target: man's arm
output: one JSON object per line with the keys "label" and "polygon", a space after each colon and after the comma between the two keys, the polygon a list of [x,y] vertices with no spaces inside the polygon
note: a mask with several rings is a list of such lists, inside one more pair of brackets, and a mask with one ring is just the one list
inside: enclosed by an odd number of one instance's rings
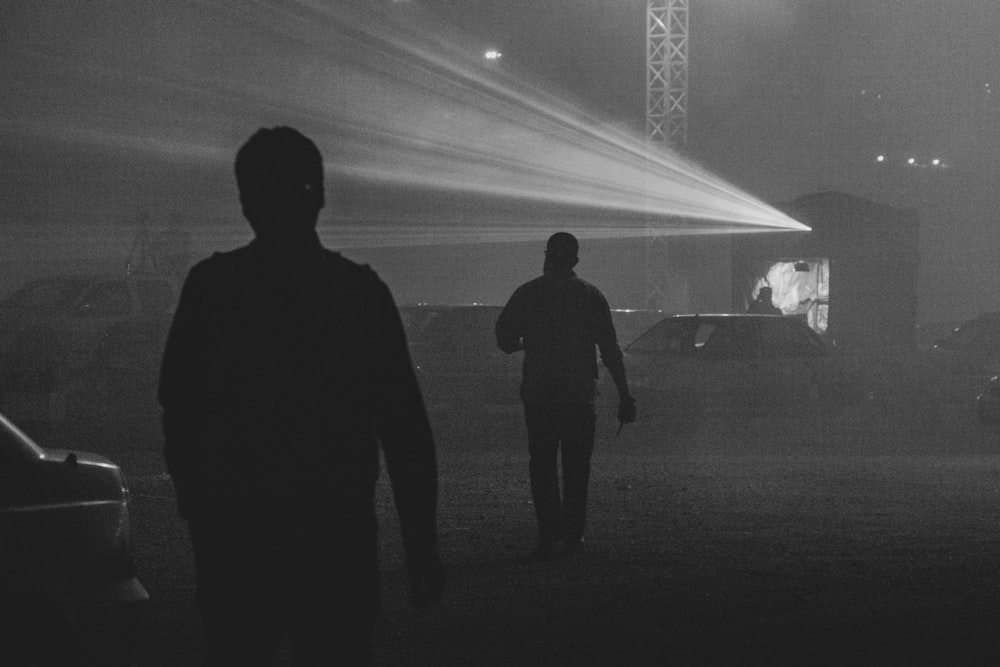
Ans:
{"label": "man's arm", "polygon": [[211,383],[206,380],[214,365],[206,346],[206,335],[202,299],[207,290],[203,266],[193,268],[185,281],[164,349],[158,392],[159,401],[162,407],[162,424],[164,432],[164,454],[166,466],[174,485],[180,513],[185,516],[189,503],[197,492],[197,444],[205,428],[205,407],[211,403],[206,398]]}
{"label": "man's arm", "polygon": [[384,454],[401,528],[413,604],[420,605],[432,602],[439,597],[444,581],[443,569],[438,556],[436,518],[438,483],[435,447],[430,425],[409,353],[401,319],[388,287],[379,280],[377,286],[375,309],[378,343],[374,358],[376,391],[379,403],[376,409],[378,432]]}
{"label": "man's arm", "polygon": [[524,303],[523,290],[518,288],[510,298],[498,317],[495,327],[495,334],[498,348],[508,354],[523,350],[524,318]]}
{"label": "man's arm", "polygon": [[635,419],[635,404],[629,390],[622,352],[618,343],[615,329],[609,306],[602,294],[597,301],[597,343],[601,356],[602,362],[609,372],[616,387],[619,397],[618,420],[623,423],[632,423]]}

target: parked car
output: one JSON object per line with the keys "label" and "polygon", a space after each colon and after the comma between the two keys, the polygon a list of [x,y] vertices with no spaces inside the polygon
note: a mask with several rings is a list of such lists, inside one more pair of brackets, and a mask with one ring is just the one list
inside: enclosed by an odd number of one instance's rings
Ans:
{"label": "parked car", "polygon": [[[502,306],[475,305],[421,305],[400,307],[400,312],[406,329],[411,352],[429,411],[458,409],[470,414],[486,412],[521,412],[519,392],[523,356],[520,352],[508,356],[497,348],[494,328]],[[621,345],[633,338],[663,316],[658,310],[611,310]]]}
{"label": "parked car", "polygon": [[980,423],[990,425],[996,425],[1000,424],[1000,375],[994,375],[987,382],[975,399],[976,409],[976,413]]}
{"label": "parked car", "polygon": [[[811,413],[837,410],[845,401],[860,398],[861,389],[857,360],[840,353],[822,339],[800,318],[773,315],[723,314],[687,314],[665,317],[625,348],[625,361],[629,382],[644,420],[663,420],[668,427],[687,428],[712,417]],[[604,395],[615,395],[606,376]]]}
{"label": "parked car", "polygon": [[654,324],[667,317],[669,313],[652,309],[612,309],[611,312],[619,344],[624,349],[639,336],[644,333]]}
{"label": "parked car", "polygon": [[1000,368],[1000,312],[991,312],[981,314],[974,318],[961,324],[948,334],[934,342],[931,352],[931,359],[936,368],[955,374],[975,375],[981,379],[992,377]]}
{"label": "parked car", "polygon": [[119,466],[96,454],[41,448],[0,413],[0,615],[3,619],[0,635],[0,664],[16,667],[32,665],[127,665],[133,662],[148,596],[136,575],[130,536],[129,492]]}
{"label": "parked car", "polygon": [[119,275],[84,275],[52,276],[31,281],[0,302],[0,387],[7,410],[31,420],[56,421],[65,416],[67,389],[75,382],[86,380],[101,388],[125,372],[155,374],[176,301],[174,283],[160,276],[123,273]]}

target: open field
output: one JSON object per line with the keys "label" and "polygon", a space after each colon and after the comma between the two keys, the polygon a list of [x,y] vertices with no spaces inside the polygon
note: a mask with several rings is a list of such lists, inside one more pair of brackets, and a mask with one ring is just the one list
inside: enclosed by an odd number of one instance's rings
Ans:
{"label": "open field", "polygon": [[[860,410],[833,432],[816,434],[759,422],[704,429],[672,440],[635,425],[615,437],[613,424],[603,420],[593,466],[587,552],[572,559],[537,565],[523,561],[535,536],[523,431],[517,415],[499,417],[473,437],[439,429],[441,481],[440,532],[449,581],[444,601],[432,609],[416,611],[406,603],[399,542],[386,480],[380,484],[384,608],[377,632],[376,665],[750,665],[986,665],[1000,661],[1000,586],[995,575],[1000,552],[1000,437],[973,424],[968,406],[956,405],[922,435],[880,410]],[[133,485],[135,541],[141,576],[152,597],[142,665],[155,666],[195,664],[198,620],[194,605],[192,568],[184,524],[176,518],[169,483],[161,474],[155,442],[145,442],[140,456],[120,450]]]}

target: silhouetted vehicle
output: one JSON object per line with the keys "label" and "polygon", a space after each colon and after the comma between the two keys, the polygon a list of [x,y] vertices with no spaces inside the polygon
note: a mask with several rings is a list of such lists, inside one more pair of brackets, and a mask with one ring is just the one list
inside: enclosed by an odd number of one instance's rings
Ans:
{"label": "silhouetted vehicle", "polygon": [[45,413],[30,416],[39,419],[58,419],[65,410],[65,393],[71,382],[83,379],[90,381],[100,391],[122,374],[154,378],[176,300],[173,283],[153,275],[108,275],[52,276],[31,281],[0,302],[0,391],[9,410]]}
{"label": "silhouetted vehicle", "polygon": [[989,377],[1000,369],[1000,312],[991,312],[982,314],[956,327],[952,332],[936,341],[930,355],[938,367],[954,372],[975,374]]}
{"label": "silhouetted vehicle", "polygon": [[[497,348],[494,327],[503,306],[476,305],[426,305],[404,306],[400,309],[413,359],[429,411],[462,410],[468,413],[497,412],[521,414],[519,391],[523,354],[506,355]],[[611,312],[622,347],[664,315],[660,311],[618,309]]]}
{"label": "silhouetted vehicle", "polygon": [[643,421],[664,421],[665,426],[683,429],[713,417],[765,415],[791,415],[838,410],[845,402],[862,398],[857,360],[841,353],[824,341],[801,318],[747,314],[687,314],[667,317],[642,334],[624,350],[627,373]]}
{"label": "silhouetted vehicle", "polygon": [[1000,375],[994,375],[987,382],[975,399],[977,417],[981,423],[991,425],[1000,425]]}
{"label": "silhouetted vehicle", "polygon": [[647,309],[612,309],[611,312],[615,327],[619,345],[623,349],[644,333],[653,325],[668,316],[670,314],[659,310]]}
{"label": "silhouetted vehicle", "polygon": [[129,493],[119,467],[100,455],[41,448],[0,414],[0,615],[4,619],[0,636],[0,664],[16,667],[31,665],[125,665],[133,662],[148,596],[135,574],[130,534]]}

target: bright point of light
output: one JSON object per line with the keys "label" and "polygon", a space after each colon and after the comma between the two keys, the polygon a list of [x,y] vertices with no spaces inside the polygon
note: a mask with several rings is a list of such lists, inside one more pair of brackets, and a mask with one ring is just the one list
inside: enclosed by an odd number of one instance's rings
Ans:
{"label": "bright point of light", "polygon": [[[32,42],[32,31],[12,29],[5,71],[28,72],[42,83],[31,87],[37,94],[6,97],[0,108],[5,130],[0,139],[46,146],[90,157],[110,155],[121,164],[167,165],[185,178],[217,179],[220,187],[205,188],[196,204],[211,217],[233,216],[232,161],[236,148],[259,126],[292,125],[313,138],[325,155],[329,186],[321,232],[340,247],[547,239],[554,223],[582,238],[626,238],[666,234],[807,231],[805,226],[712,173],[661,148],[652,148],[643,135],[618,130],[537,84],[483,65],[480,49],[464,36],[451,33],[413,2],[405,20],[350,9],[351,3],[307,1],[255,4],[252,12],[234,0],[206,0],[195,3],[155,3],[159,44],[184,43],[184,57],[164,58],[162,49],[148,47],[141,13],[121,15],[114,3],[66,3],[65,25],[88,24],[74,40],[52,41],[43,54]],[[150,206],[170,210],[172,193],[160,188],[149,196]],[[221,34],[240,48],[218,50],[214,36]],[[108,114],[109,104],[127,102],[129,114]],[[397,204],[380,206],[379,189]],[[112,55],[101,45],[120,40]],[[137,195],[128,205],[147,203]]]}
{"label": "bright point of light", "polygon": [[907,164],[911,165],[915,165],[916,163],[916,162],[915,158],[912,158],[912,157],[907,160]]}
{"label": "bright point of light", "polygon": [[502,53],[497,50],[492,49],[488,50],[484,53],[484,57],[488,60],[498,60],[502,57]]}
{"label": "bright point of light", "polygon": [[932,160],[932,165],[935,166],[939,166],[941,163],[940,159],[935,158],[935,159]]}
{"label": "bright point of light", "polygon": [[884,162],[885,158],[885,156],[881,154],[876,157],[876,161],[882,163],[880,162]]}

